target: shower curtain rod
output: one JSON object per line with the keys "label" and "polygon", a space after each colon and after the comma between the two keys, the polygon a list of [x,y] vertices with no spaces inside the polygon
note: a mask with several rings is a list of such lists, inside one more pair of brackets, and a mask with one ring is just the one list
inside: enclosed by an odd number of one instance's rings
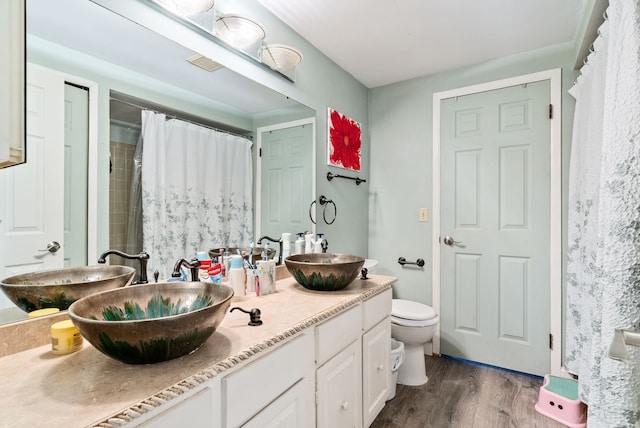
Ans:
{"label": "shower curtain rod", "polygon": [[595,52],[595,44],[597,39],[601,37],[601,33],[600,28],[608,19],[606,8],[602,14],[603,21],[598,28],[595,40],[591,43],[587,51],[587,53],[583,60],[583,64],[578,71],[579,72],[572,84],[573,87],[577,82],[582,73],[582,68],[588,65],[589,60],[589,56]]}
{"label": "shower curtain rod", "polygon": [[191,118],[194,117],[187,113],[180,115],[176,113],[169,113],[158,108],[137,104],[133,102],[116,97],[110,95],[110,100],[116,101],[144,110],[149,110],[155,113],[164,114],[168,118],[181,120],[195,125],[200,126],[216,131],[239,137],[246,138],[253,141],[253,135],[245,135],[235,132],[199,122]]}

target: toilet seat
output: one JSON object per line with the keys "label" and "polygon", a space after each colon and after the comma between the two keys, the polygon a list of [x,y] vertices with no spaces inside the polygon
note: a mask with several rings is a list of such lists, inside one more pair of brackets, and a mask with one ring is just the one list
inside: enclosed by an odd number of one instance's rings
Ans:
{"label": "toilet seat", "polygon": [[433,325],[437,323],[439,318],[434,309],[431,307],[418,302],[400,299],[392,299],[391,322],[398,325],[412,327],[424,327]]}

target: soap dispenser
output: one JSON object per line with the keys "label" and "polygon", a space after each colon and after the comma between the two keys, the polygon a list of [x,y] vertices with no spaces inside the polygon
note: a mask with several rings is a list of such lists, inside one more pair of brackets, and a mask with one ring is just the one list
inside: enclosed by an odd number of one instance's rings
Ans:
{"label": "soap dispenser", "polygon": [[294,254],[302,254],[304,251],[304,246],[305,242],[303,238],[304,233],[297,233],[298,238],[296,240],[294,244]]}
{"label": "soap dispenser", "polygon": [[323,236],[322,232],[317,234],[317,238],[314,242],[313,240],[313,252],[316,253],[322,253],[322,247],[321,245],[323,240]]}

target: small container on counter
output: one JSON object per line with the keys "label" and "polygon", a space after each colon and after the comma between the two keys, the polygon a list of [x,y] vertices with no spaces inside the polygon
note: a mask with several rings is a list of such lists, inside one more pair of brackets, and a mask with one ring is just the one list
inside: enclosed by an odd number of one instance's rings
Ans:
{"label": "small container on counter", "polygon": [[241,255],[231,255],[230,265],[228,273],[229,284],[234,291],[234,296],[236,297],[245,296],[245,273],[243,265],[243,260]]}
{"label": "small container on counter", "polygon": [[305,240],[303,239],[304,233],[297,233],[298,237],[295,242],[294,245],[294,254],[300,254],[304,253]]}
{"label": "small container on counter", "polygon": [[253,269],[246,268],[246,280],[247,278],[246,287],[246,291],[248,292],[255,293],[256,291],[256,278]]}
{"label": "small container on counter", "polygon": [[28,313],[28,318],[30,319],[53,314],[59,312],[59,308],[42,308],[44,309],[40,309],[32,311]]}
{"label": "small container on counter", "polygon": [[68,354],[80,350],[83,345],[83,338],[70,319],[52,324],[51,329],[52,353],[57,355]]}
{"label": "small container on counter", "polygon": [[275,261],[271,260],[267,261],[258,261],[259,283],[259,290],[260,295],[265,295],[277,292],[276,291],[276,282]]}

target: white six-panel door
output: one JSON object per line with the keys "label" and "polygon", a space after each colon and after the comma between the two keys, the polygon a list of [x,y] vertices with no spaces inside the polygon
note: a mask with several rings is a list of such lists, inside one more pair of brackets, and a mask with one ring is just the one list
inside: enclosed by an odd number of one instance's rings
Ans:
{"label": "white six-panel door", "polygon": [[[63,248],[56,252],[42,251],[46,249],[49,242],[55,241],[64,247],[63,222],[63,206],[64,158],[63,154],[64,134],[64,107],[62,103],[64,99],[64,80],[62,76],[29,63],[27,70],[27,163],[9,168],[0,170],[0,276],[4,277],[25,272],[63,267]],[[13,306],[3,294],[0,297],[0,309]]]}
{"label": "white six-panel door", "polygon": [[294,238],[296,233],[309,231],[311,226],[308,207],[314,199],[313,184],[313,155],[314,151],[313,138],[314,126],[310,123],[299,124],[293,121],[290,127],[283,123],[284,127],[263,132],[259,129],[261,137],[260,180],[259,207],[260,211],[257,217],[260,221],[259,234],[279,238],[282,232],[290,232]]}
{"label": "white six-panel door", "polygon": [[544,81],[443,100],[441,104],[441,265],[441,334],[440,341],[441,353],[520,371],[542,375],[549,372],[549,234],[550,156],[549,81]]}

